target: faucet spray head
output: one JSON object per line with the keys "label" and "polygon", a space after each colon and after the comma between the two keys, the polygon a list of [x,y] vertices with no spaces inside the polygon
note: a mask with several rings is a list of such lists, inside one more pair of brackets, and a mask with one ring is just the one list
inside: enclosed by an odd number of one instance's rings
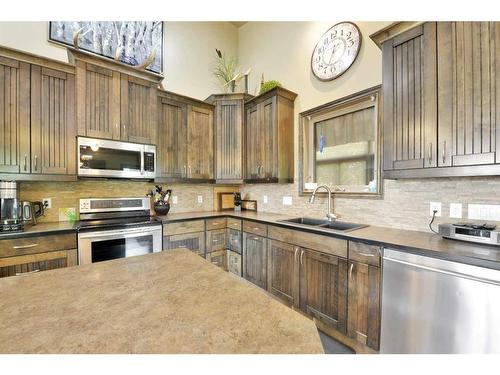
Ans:
{"label": "faucet spray head", "polygon": [[309,199],[309,203],[312,203],[310,204],[314,203],[315,199],[315,194],[312,194]]}

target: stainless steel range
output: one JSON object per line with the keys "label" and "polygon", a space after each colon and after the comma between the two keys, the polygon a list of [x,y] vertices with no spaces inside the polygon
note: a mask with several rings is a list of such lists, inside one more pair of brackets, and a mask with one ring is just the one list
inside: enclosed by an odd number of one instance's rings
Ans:
{"label": "stainless steel range", "polygon": [[79,207],[81,223],[79,227],[78,238],[78,244],[79,264],[81,265],[103,261],[162,251],[162,223],[151,217],[150,198],[110,198],[98,199],[92,198],[90,199],[80,199]]}

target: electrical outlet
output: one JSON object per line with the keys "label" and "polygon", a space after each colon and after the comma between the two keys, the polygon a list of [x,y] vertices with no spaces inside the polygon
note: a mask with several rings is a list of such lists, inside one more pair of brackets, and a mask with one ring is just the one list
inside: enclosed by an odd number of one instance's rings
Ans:
{"label": "electrical outlet", "polygon": [[430,216],[434,215],[433,214],[433,211],[437,210],[436,214],[436,217],[440,217],[441,215],[441,202],[430,202]]}
{"label": "electrical outlet", "polygon": [[268,197],[269,196],[265,195],[263,197],[263,203],[266,204],[268,203]]}
{"label": "electrical outlet", "polygon": [[496,205],[474,204],[468,204],[468,218],[474,220],[487,220],[500,221],[500,205]]}
{"label": "electrical outlet", "polygon": [[178,197],[176,196],[172,196],[172,204],[177,204],[178,202]]}
{"label": "electrical outlet", "polygon": [[199,195],[198,194],[197,201],[199,203],[203,203],[203,196]]}
{"label": "electrical outlet", "polygon": [[449,212],[451,213],[449,214],[450,218],[462,218],[462,204],[460,203],[450,203]]}
{"label": "electrical outlet", "polygon": [[51,203],[51,198],[43,198],[42,201],[44,205],[44,207],[48,209],[52,208]]}
{"label": "electrical outlet", "polygon": [[283,205],[292,205],[293,201],[292,200],[292,196],[284,196],[283,199]]}

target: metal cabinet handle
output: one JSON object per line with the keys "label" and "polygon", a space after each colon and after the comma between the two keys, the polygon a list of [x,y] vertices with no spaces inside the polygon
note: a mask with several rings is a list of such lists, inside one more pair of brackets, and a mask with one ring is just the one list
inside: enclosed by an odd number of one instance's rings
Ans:
{"label": "metal cabinet handle", "polygon": [[304,250],[301,250],[300,259],[300,264],[302,267],[303,263],[303,260]]}
{"label": "metal cabinet handle", "polygon": [[34,157],[34,168],[36,172],[37,170],[38,162],[37,164],[38,157],[36,154]]}
{"label": "metal cabinet handle", "polygon": [[349,279],[353,278],[352,277],[352,273],[354,265],[352,262],[350,265],[349,275]]}
{"label": "metal cabinet handle", "polygon": [[431,164],[432,158],[432,143],[430,143],[429,146],[428,159],[428,163]]}
{"label": "metal cabinet handle", "polygon": [[187,245],[179,245],[176,247],[181,248],[187,248]]}
{"label": "metal cabinet handle", "polygon": [[359,255],[369,257],[373,257],[376,255],[369,253],[358,253]]}
{"label": "metal cabinet handle", "polygon": [[261,239],[258,237],[254,237],[253,240],[258,241]]}
{"label": "metal cabinet handle", "polygon": [[16,273],[15,272],[15,276],[20,276],[27,275],[35,273],[40,272],[40,269],[34,269],[36,270],[26,272]]}
{"label": "metal cabinet handle", "polygon": [[300,248],[296,247],[294,253],[294,261],[298,260],[297,259],[297,254],[299,249]]}
{"label": "metal cabinet handle", "polygon": [[184,174],[185,176],[187,173],[187,166],[185,165],[183,166]]}
{"label": "metal cabinet handle", "polygon": [[446,141],[443,142],[442,157],[442,159],[443,165],[446,161]]}
{"label": "metal cabinet handle", "polygon": [[27,154],[24,154],[24,171],[27,171]]}
{"label": "metal cabinet handle", "polygon": [[32,248],[38,246],[38,243],[34,243],[34,244],[23,245],[13,246],[13,249],[21,249]]}
{"label": "metal cabinet handle", "polygon": [[189,174],[191,177],[192,171],[191,166],[190,165],[188,166]]}

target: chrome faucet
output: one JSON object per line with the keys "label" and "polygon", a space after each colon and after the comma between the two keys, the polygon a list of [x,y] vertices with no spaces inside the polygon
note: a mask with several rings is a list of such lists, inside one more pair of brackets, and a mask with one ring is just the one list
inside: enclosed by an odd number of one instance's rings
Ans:
{"label": "chrome faucet", "polygon": [[332,212],[332,193],[330,188],[326,185],[320,185],[315,188],[310,198],[309,199],[309,203],[314,203],[315,199],[316,193],[320,188],[324,188],[327,192],[328,194],[328,212],[326,215],[328,221],[333,221],[337,219],[338,217],[339,216]]}

